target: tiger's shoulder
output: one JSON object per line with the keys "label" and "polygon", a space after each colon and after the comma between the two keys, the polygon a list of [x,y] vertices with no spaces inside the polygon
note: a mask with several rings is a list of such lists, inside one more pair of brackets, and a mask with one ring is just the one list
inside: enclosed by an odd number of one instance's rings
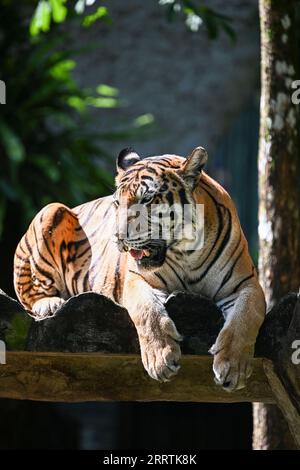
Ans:
{"label": "tiger's shoulder", "polygon": [[113,196],[109,195],[82,204],[73,208],[72,211],[77,217],[79,226],[83,229],[87,237],[97,234],[101,235],[102,234],[112,235],[114,231],[115,215],[115,211],[113,207]]}
{"label": "tiger's shoulder", "polygon": [[205,203],[209,200],[213,201],[215,205],[225,206],[228,209],[235,215],[237,215],[236,207],[234,202],[230,195],[221,184],[207,174],[206,172],[202,171],[201,177],[199,183],[195,189],[194,196],[196,203]]}

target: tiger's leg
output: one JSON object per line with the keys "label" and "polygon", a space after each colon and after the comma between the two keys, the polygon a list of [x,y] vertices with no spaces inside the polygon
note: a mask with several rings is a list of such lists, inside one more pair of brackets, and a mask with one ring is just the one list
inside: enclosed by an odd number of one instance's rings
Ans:
{"label": "tiger's leg", "polygon": [[178,364],[181,354],[179,343],[181,336],[178,332],[175,325],[168,315],[163,303],[167,296],[163,297],[161,292],[157,292],[150,285],[140,278],[130,278],[125,284],[123,299],[123,305],[128,311],[136,327],[139,339],[142,361],[145,368],[149,375],[154,379],[161,381],[167,381],[178,372],[180,367]]}
{"label": "tiger's leg", "polygon": [[37,321],[53,316],[55,312],[70,295],[65,282],[66,261],[70,253],[70,246],[74,240],[75,229],[79,226],[77,218],[70,209],[61,204],[54,203],[45,207],[37,214],[17,247],[14,260],[14,280],[15,290],[20,301],[26,309],[30,310]]}
{"label": "tiger's leg", "polygon": [[259,329],[264,319],[265,313],[265,301],[263,292],[258,282],[249,285],[238,292],[236,297],[226,302],[227,307],[223,307],[223,313],[226,319],[223,327],[210,351],[214,356],[213,368],[217,382],[229,391],[242,388],[245,386],[247,378],[250,376],[252,371],[251,360],[253,358],[255,343]]}

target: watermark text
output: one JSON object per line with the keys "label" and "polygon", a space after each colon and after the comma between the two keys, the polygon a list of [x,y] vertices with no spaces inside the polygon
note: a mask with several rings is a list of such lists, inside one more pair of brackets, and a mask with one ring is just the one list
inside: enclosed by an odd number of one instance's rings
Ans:
{"label": "watermark text", "polygon": [[0,364],[6,364],[6,346],[4,341],[0,340]]}
{"label": "watermark text", "polygon": [[0,104],[6,104],[6,85],[4,81],[2,80],[0,80]]}

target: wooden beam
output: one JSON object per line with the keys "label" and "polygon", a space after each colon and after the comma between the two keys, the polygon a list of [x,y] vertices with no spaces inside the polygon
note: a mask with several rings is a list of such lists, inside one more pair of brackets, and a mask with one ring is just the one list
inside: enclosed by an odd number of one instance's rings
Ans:
{"label": "wooden beam", "polygon": [[181,369],[177,377],[169,383],[159,383],[149,378],[143,368],[139,355],[131,354],[67,353],[14,352],[7,352],[6,365],[0,365],[0,398],[6,398],[28,400],[60,402],[113,401],[165,401],[188,402],[253,402],[274,403],[275,400],[264,371],[262,358],[253,359],[254,370],[246,388],[232,393],[228,393],[214,383],[212,368],[212,358],[208,356],[186,355],[181,358]]}
{"label": "wooden beam", "polygon": [[229,394],[214,383],[212,368],[212,357],[207,355],[208,349],[214,342],[223,324],[221,313],[213,302],[200,296],[180,292],[169,297],[166,308],[184,338],[181,344],[183,356],[180,362],[182,367],[177,377],[170,383],[162,384],[150,379],[142,367],[136,333],[127,311],[102,295],[93,293],[81,294],[70,299],[62,306],[55,318],[27,324],[28,319],[21,305],[0,291],[0,338],[7,347],[7,365],[0,365],[0,397],[44,401],[78,402],[91,401],[168,401],[191,402],[255,402],[272,403],[279,399],[278,389],[263,368],[263,358],[268,358],[274,365],[278,377],[284,386],[294,408],[299,410],[300,384],[300,368],[291,362],[291,345],[300,335],[300,297],[292,293],[284,297],[268,314],[258,336],[255,349],[254,372],[244,389]]}
{"label": "wooden beam", "polygon": [[277,374],[273,363],[267,359],[263,359],[263,367],[275,397],[276,397],[276,402],[287,422],[292,435],[296,443],[297,449],[300,449],[300,415],[296,406],[287,390]]}

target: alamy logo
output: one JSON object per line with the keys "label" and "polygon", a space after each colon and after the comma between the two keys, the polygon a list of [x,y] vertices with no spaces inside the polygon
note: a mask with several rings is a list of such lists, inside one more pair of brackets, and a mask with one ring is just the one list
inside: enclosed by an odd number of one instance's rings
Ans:
{"label": "alamy logo", "polygon": [[298,105],[299,105],[300,101],[300,80],[296,80],[292,82],[292,88],[296,90],[292,94],[291,100],[293,104]]}
{"label": "alamy logo", "polygon": [[0,340],[0,364],[6,364],[6,346],[4,341]]}
{"label": "alamy logo", "polygon": [[4,81],[0,80],[0,104],[6,104],[6,85]]}
{"label": "alamy logo", "polygon": [[291,360],[294,365],[299,365],[300,363],[300,340],[294,340],[291,346],[293,350],[294,349],[296,350],[292,353]]}

